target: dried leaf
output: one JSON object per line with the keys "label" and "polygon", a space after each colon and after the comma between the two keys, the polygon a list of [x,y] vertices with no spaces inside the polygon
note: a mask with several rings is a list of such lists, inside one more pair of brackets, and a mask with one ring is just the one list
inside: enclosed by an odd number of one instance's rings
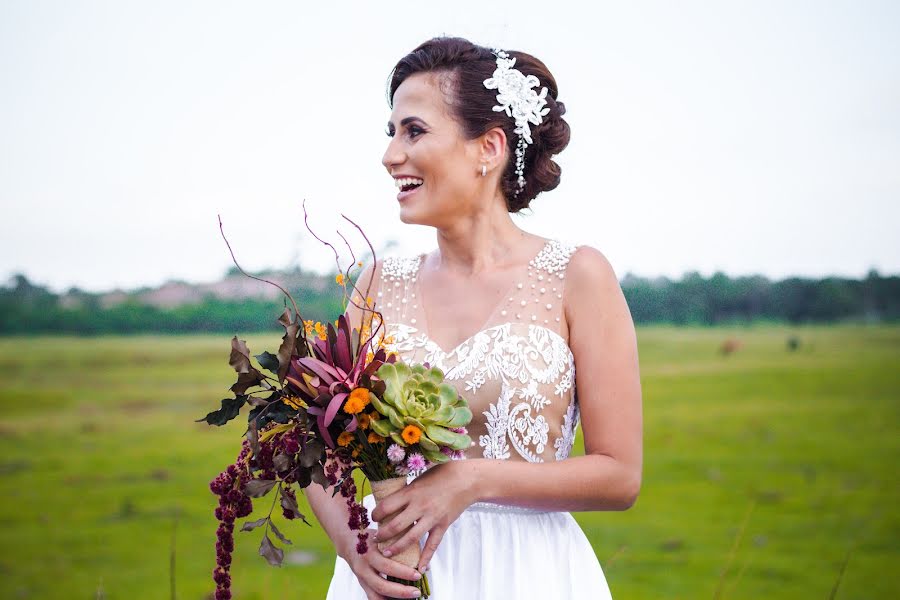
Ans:
{"label": "dried leaf", "polygon": [[284,556],[284,552],[273,544],[267,534],[265,535],[261,543],[259,554],[265,558],[271,566],[281,566]]}
{"label": "dried leaf", "polygon": [[281,506],[286,510],[293,513],[295,517],[300,515],[299,509],[295,497],[293,497],[287,493],[289,488],[281,488]]}
{"label": "dried leaf", "polygon": [[256,421],[254,418],[249,421],[247,434],[250,445],[252,457],[258,457],[260,450],[259,439],[259,435]]}
{"label": "dried leaf", "polygon": [[269,517],[263,517],[263,518],[250,522],[249,521],[244,523],[240,531],[251,531],[256,528],[261,526],[266,523],[269,519]]}
{"label": "dried leaf", "polygon": [[216,425],[220,426],[224,425],[239,414],[241,408],[246,400],[246,396],[240,395],[234,398],[226,398],[221,401],[221,408],[215,411],[210,412],[203,418],[196,420],[195,422],[205,421],[211,425]]}
{"label": "dried leaf", "polygon": [[264,406],[271,402],[270,400],[251,395],[247,397],[247,402],[252,406]]}
{"label": "dried leaf", "polygon": [[329,487],[328,481],[325,475],[323,466],[320,464],[316,464],[311,467],[311,480],[319,485],[325,489]]}
{"label": "dried leaf", "polygon": [[254,497],[261,497],[267,494],[272,488],[276,484],[276,480],[252,479],[246,483],[244,491],[247,496]]}
{"label": "dried leaf", "polygon": [[270,390],[271,386],[267,386],[264,376],[256,369],[251,366],[247,372],[243,372],[239,374],[237,382],[231,386],[230,390],[237,394],[244,394],[249,388],[260,384]]}
{"label": "dried leaf", "polygon": [[284,487],[281,491],[281,504],[282,508],[292,513],[294,517],[299,519],[308,525],[310,525],[305,516],[300,511],[296,499],[286,494]]}
{"label": "dried leaf", "polygon": [[311,469],[308,468],[298,467],[295,472],[295,476],[296,482],[300,488],[305,488],[309,486],[311,482]]}
{"label": "dried leaf", "polygon": [[308,468],[324,459],[324,452],[325,448],[323,443],[317,439],[312,439],[307,441],[305,445],[301,450],[299,458],[300,465]]}
{"label": "dried leaf", "polygon": [[232,348],[229,360],[229,364],[239,373],[247,373],[252,368],[249,356],[249,349],[244,340],[239,340],[235,335],[232,340]]}
{"label": "dried leaf", "polygon": [[291,460],[289,456],[285,454],[278,454],[273,457],[273,464],[276,471],[281,472],[285,471],[289,469],[291,465]]}
{"label": "dried leaf", "polygon": [[277,528],[274,523],[275,522],[270,522],[270,528],[273,534],[283,543],[287,544],[292,545],[292,542],[281,533]]}
{"label": "dried leaf", "polygon": [[[299,318],[293,319],[289,311],[286,307],[278,321],[285,327],[285,332],[281,346],[279,347],[277,359],[279,364],[277,371],[279,381],[282,382],[286,376],[290,366],[291,357],[296,353],[301,354],[297,351],[298,339],[298,334],[301,330]],[[302,344],[305,350],[305,344]]]}
{"label": "dried leaf", "polygon": [[275,374],[278,374],[279,364],[279,360],[277,356],[265,350],[262,354],[254,355],[261,367]]}

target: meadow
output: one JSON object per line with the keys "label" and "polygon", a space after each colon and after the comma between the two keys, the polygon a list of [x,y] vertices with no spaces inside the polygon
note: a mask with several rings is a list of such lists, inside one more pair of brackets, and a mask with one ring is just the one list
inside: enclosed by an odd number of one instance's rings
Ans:
{"label": "meadow", "polygon": [[[766,325],[707,328],[645,327],[638,328],[644,408],[645,454],[643,488],[635,506],[624,512],[574,513],[596,550],[616,600],[721,598],[736,599],[859,599],[900,597],[900,481],[900,326],[800,326]],[[0,597],[12,599],[101,598],[168,599],[201,600],[211,597],[216,520],[208,481],[234,459],[247,414],[221,428],[194,422],[225,399],[235,376],[228,365],[229,336],[46,337],[0,338]],[[233,573],[235,599],[323,599],[335,556],[320,526],[280,520],[281,529],[292,541],[282,568],[271,567],[257,553],[261,532],[236,533]],[[280,335],[244,335],[253,353],[276,349]],[[740,339],[741,347],[727,356],[717,351],[726,338]],[[257,501],[254,518],[269,511],[269,498]],[[786,346],[790,335],[800,340],[795,351]]]}

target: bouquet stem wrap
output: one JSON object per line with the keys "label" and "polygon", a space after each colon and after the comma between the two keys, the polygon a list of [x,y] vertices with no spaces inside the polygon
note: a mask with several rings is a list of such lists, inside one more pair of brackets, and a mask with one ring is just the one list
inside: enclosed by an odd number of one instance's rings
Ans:
{"label": "bouquet stem wrap", "polygon": [[[403,488],[407,485],[407,478],[403,476],[379,481],[371,481],[371,487],[376,503],[382,500],[391,494]],[[421,555],[421,550],[417,541],[398,554],[391,557],[399,562],[416,569]],[[412,525],[412,524],[396,536],[389,540],[380,540],[378,543],[379,550],[382,550],[399,539],[408,532]],[[389,523],[395,515],[391,515],[391,517],[384,521],[382,525]]]}

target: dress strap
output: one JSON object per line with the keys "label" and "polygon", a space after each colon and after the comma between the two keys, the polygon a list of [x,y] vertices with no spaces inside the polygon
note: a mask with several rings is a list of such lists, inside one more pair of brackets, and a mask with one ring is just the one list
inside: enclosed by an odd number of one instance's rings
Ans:
{"label": "dress strap", "polygon": [[553,239],[548,241],[543,248],[528,264],[522,279],[515,286],[509,297],[504,299],[504,304],[499,316],[503,321],[523,322],[540,326],[560,334],[565,281],[565,272],[570,258],[578,246]]}
{"label": "dress strap", "polygon": [[376,300],[387,323],[404,323],[416,326],[416,319],[413,306],[418,304],[415,297],[415,285],[419,268],[423,255],[413,257],[403,257],[389,256],[384,259],[381,271],[381,285]]}

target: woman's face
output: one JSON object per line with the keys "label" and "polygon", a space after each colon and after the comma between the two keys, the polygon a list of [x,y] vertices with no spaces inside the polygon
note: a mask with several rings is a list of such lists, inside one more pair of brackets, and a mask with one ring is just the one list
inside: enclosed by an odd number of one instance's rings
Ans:
{"label": "woman's face", "polygon": [[407,193],[398,188],[398,201],[400,205],[400,219],[405,223],[428,225],[440,228],[448,227],[460,216],[469,214],[477,208],[487,190],[488,179],[480,176],[481,145],[478,140],[466,140],[459,125],[449,114],[449,107],[441,88],[441,76],[433,73],[417,73],[407,78],[397,89],[393,98],[393,110],[387,128],[390,141],[381,162],[394,179],[415,178],[424,184]]}

